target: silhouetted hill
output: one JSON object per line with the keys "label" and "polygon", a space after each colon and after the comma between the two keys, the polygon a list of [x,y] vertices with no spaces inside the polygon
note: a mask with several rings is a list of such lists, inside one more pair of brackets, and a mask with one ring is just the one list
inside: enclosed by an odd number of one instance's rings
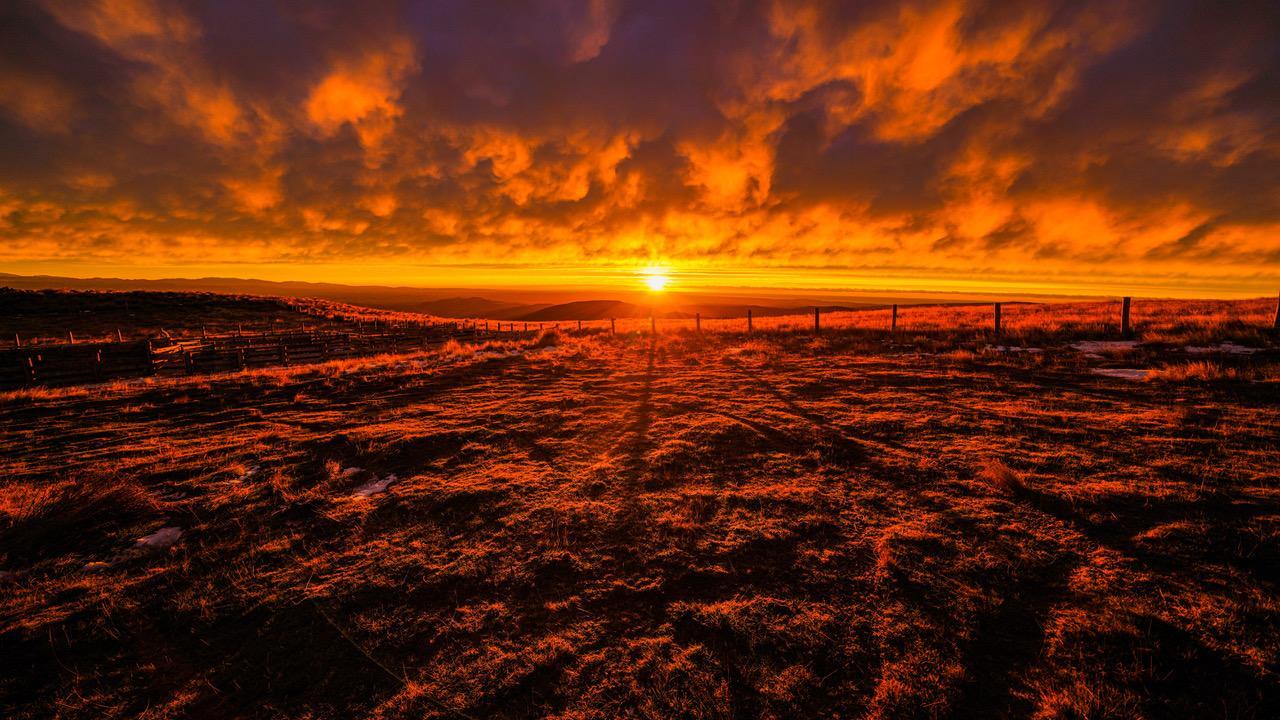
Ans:
{"label": "silhouetted hill", "polygon": [[589,300],[552,305],[511,319],[531,322],[536,321],[598,320],[612,318],[631,318],[648,317],[651,311],[648,307],[617,300]]}
{"label": "silhouetted hill", "polygon": [[512,319],[521,319],[521,317],[549,306],[545,304],[525,304],[504,302],[476,296],[477,297],[458,297],[427,301],[420,304],[418,309],[422,312],[445,318],[482,318],[503,320]]}

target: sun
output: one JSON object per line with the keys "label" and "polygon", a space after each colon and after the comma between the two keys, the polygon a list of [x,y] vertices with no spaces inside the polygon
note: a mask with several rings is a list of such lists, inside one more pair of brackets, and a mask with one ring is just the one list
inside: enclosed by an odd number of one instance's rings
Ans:
{"label": "sun", "polygon": [[644,281],[649,290],[653,292],[660,292],[665,289],[669,281],[669,277],[664,269],[654,268],[644,270]]}

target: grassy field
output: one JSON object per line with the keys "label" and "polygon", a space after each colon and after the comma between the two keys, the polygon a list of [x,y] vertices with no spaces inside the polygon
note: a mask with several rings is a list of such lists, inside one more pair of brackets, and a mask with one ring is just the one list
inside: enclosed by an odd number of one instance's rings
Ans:
{"label": "grassy field", "polygon": [[[587,333],[314,366],[0,395],[0,706],[8,717],[814,717],[1271,718],[1280,716],[1280,375],[1264,301],[1147,314],[1137,327],[1146,344],[1069,347],[1080,336],[1109,334],[1111,306],[1082,307],[1021,326],[1012,307],[1002,348],[970,331],[916,336],[906,312],[897,338],[851,331],[853,318],[819,336],[783,330],[784,318],[758,332]],[[910,310],[947,324],[946,312],[982,322],[991,308]],[[1143,369],[1143,382],[1097,371]],[[1249,353],[1216,346],[1225,339],[1263,349]]]}

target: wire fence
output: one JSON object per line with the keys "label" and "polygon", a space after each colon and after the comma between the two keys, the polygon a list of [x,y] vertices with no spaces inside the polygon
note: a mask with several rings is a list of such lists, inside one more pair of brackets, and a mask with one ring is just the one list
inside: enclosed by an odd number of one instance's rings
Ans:
{"label": "wire fence", "polygon": [[222,335],[183,340],[160,338],[98,342],[75,342],[73,336],[65,343],[24,346],[20,344],[0,352],[0,388],[7,389],[36,385],[53,386],[84,384],[126,378],[206,374],[260,367],[299,365],[380,354],[413,352],[455,340],[481,340],[497,334],[477,324],[458,323],[419,327],[375,328],[365,331],[297,331]]}
{"label": "wire fence", "polygon": [[1126,298],[1113,302],[1055,303],[999,303],[933,306],[892,305],[858,310],[813,308],[791,314],[757,317],[749,310],[744,318],[704,318],[698,313],[688,316],[542,322],[481,320],[360,323],[351,331],[317,330],[225,334],[178,340],[169,337],[134,340],[78,341],[71,332],[62,343],[26,345],[16,335],[10,348],[0,350],[0,390],[37,385],[76,385],[132,377],[194,375],[260,367],[305,364],[380,354],[417,352],[452,340],[481,340],[529,336],[546,330],[569,331],[604,335],[683,332],[734,333],[867,331],[886,335],[976,333],[991,340],[1035,337],[1054,333],[1060,336],[1131,339],[1138,336],[1147,341],[1184,340],[1194,333],[1272,340],[1280,329],[1280,303],[1267,299],[1232,301],[1133,300]]}

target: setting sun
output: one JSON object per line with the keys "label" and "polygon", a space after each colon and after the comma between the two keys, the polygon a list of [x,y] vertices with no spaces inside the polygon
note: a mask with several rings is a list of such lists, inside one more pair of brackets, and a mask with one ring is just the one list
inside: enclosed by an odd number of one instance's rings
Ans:
{"label": "setting sun", "polygon": [[655,292],[663,291],[666,287],[669,281],[669,277],[664,271],[658,270],[650,270],[645,273],[644,281],[649,290]]}

